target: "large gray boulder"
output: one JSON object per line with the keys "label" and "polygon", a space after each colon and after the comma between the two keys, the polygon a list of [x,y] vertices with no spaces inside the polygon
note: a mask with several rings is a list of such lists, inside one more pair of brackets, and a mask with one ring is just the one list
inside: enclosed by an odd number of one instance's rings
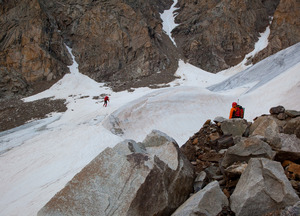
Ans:
{"label": "large gray boulder", "polygon": [[257,118],[250,127],[250,135],[258,135],[266,138],[271,145],[275,147],[279,147],[280,149],[280,139],[278,136],[278,134],[285,123],[286,122],[280,122],[276,117],[272,116],[262,116],[258,118]]}
{"label": "large gray boulder", "polygon": [[223,131],[224,135],[241,136],[246,132],[246,129],[251,125],[244,119],[228,119],[221,122],[221,130]]}
{"label": "large gray boulder", "polygon": [[235,145],[231,147],[227,150],[223,159],[221,163],[221,166],[226,168],[233,164],[235,162],[248,162],[251,158],[256,157],[254,158],[262,157],[270,159],[274,159],[275,153],[272,149],[268,144],[257,137],[252,137],[246,138],[242,137],[240,142],[239,142]]}
{"label": "large gray boulder", "polygon": [[192,216],[197,215],[214,216],[221,212],[223,207],[228,206],[228,200],[224,193],[222,191],[217,181],[214,181],[209,184],[203,189],[192,196],[181,206],[171,215],[174,216]]}
{"label": "large gray boulder", "polygon": [[298,197],[284,173],[284,171],[280,163],[264,158],[252,158],[249,163],[246,169],[243,173],[233,193],[230,198],[230,206],[232,211],[234,211],[237,216],[244,216],[263,215],[274,210],[284,208],[288,206],[292,206],[299,201],[299,197]]}
{"label": "large gray boulder", "polygon": [[141,215],[145,216],[149,215],[169,215],[177,209],[188,197],[193,190],[194,171],[191,164],[180,151],[178,145],[173,139],[158,131],[154,131],[146,138],[144,143],[137,143],[132,140],[127,140],[118,144],[113,148],[107,148],[101,153],[80,172],[59,192],[38,212],[38,216],[51,215],[61,216],[64,215],[83,215],[122,216],[126,215],[135,216]]}

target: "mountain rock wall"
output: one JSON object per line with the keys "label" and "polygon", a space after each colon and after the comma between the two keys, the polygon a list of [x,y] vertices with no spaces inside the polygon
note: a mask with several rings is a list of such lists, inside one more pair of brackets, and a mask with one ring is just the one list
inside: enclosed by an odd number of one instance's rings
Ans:
{"label": "mountain rock wall", "polygon": [[247,53],[251,52],[254,48],[254,44],[258,39],[259,33],[264,31],[269,24],[271,19],[270,17],[274,15],[276,8],[280,1],[278,0],[273,1],[269,0],[265,1],[257,0],[226,0],[222,1],[218,0],[207,1],[199,0],[192,1],[188,0],[179,0],[177,6],[179,7],[176,22],[181,24],[174,29],[172,33],[179,48],[181,49],[184,56],[190,63],[203,69],[215,73],[235,65],[242,61]]}
{"label": "mountain rock wall", "polygon": [[[126,83],[130,82],[130,86],[146,85],[139,79],[146,79],[147,83],[157,83],[170,81],[174,79],[173,75],[177,68],[178,55],[172,43],[162,30],[162,23],[159,13],[171,6],[171,0],[147,2],[143,1],[94,1],[90,0],[84,1],[40,1],[36,0],[14,1],[3,0],[0,6],[1,15],[0,20],[0,39],[1,97],[13,94],[21,94],[28,91],[29,86],[40,80],[53,80],[70,71],[67,66],[72,64],[71,57],[66,48],[65,44],[71,47],[76,60],[79,65],[79,71],[98,81],[110,81],[112,87],[127,88]],[[156,75],[162,71],[164,79]]]}
{"label": "mountain rock wall", "polygon": [[253,59],[253,63],[256,63],[269,56],[279,51],[295,44],[300,41],[300,2],[296,0],[281,0],[274,14],[272,23],[270,27],[271,31],[269,38],[269,45],[256,56]]}
{"label": "mountain rock wall", "polygon": [[0,98],[20,94],[25,95],[38,80],[51,81],[56,80],[69,71],[67,66],[72,64],[71,57],[67,50],[66,45],[72,48],[72,52],[79,66],[79,71],[98,81],[105,82],[115,90],[124,90],[132,87],[151,86],[168,82],[175,79],[174,74],[178,66],[178,59],[182,59],[204,70],[215,73],[235,65],[242,61],[247,53],[252,51],[260,33],[265,31],[266,27],[270,26],[269,46],[248,61],[255,63],[300,41],[299,19],[300,15],[300,4],[298,0],[194,0],[178,0],[175,22],[179,25],[171,32],[176,42],[176,47],[162,29],[163,24],[159,14],[168,9],[173,4],[172,0],[155,1],[136,0],[110,0],[72,0],[55,0],[51,1],[43,0],[2,0],[0,6]]}
{"label": "mountain rock wall", "polygon": [[0,70],[0,97],[12,93],[23,93],[27,91],[28,87],[28,83],[32,83],[41,80],[46,80],[50,81],[59,77],[68,71],[67,66],[71,64],[71,59],[63,43],[64,43],[55,26],[49,20],[37,0],[21,0],[10,1],[3,0],[0,5],[0,62],[1,69]]}
{"label": "mountain rock wall", "polygon": [[171,1],[141,1],[91,1],[50,1],[42,0],[41,3],[50,16],[55,20],[67,44],[71,47],[76,60],[79,63],[79,71],[98,81],[107,81],[112,82],[112,86],[118,87],[124,85],[128,82],[132,85],[139,82],[140,78],[152,76],[159,72],[166,73],[173,75],[177,67],[177,57],[175,49],[170,40],[162,30],[162,22],[160,18],[159,12],[171,5]]}

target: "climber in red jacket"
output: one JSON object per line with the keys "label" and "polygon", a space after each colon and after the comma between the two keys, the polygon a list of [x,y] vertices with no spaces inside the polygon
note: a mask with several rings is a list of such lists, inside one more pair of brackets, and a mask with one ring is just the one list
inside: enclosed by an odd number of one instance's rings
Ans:
{"label": "climber in red jacket", "polygon": [[107,107],[107,103],[109,100],[109,98],[110,97],[106,96],[105,95],[104,102],[103,106]]}

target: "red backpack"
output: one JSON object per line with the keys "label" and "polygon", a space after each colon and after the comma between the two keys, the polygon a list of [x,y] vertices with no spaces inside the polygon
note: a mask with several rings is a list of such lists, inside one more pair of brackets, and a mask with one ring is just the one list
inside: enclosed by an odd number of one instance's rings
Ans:
{"label": "red backpack", "polygon": [[233,118],[244,118],[244,108],[242,106],[238,105],[236,106],[236,110],[233,114]]}

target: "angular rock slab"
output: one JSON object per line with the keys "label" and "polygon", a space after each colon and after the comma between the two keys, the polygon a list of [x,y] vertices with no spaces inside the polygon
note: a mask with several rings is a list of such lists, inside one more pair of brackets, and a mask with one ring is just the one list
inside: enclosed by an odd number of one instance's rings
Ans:
{"label": "angular rock slab", "polygon": [[213,181],[204,188],[192,196],[181,206],[171,215],[174,216],[180,216],[199,215],[214,216],[221,212],[223,207],[228,205],[228,200],[224,193],[222,191],[217,181]]}
{"label": "angular rock slab", "polygon": [[295,136],[297,135],[293,134],[285,134],[281,133],[278,135],[281,140],[281,149],[282,151],[291,152],[300,153],[300,139]]}
{"label": "angular rock slab", "polygon": [[197,192],[201,190],[205,182],[205,180],[207,177],[207,175],[205,171],[201,171],[197,176],[194,182],[194,191]]}
{"label": "angular rock slab", "polygon": [[241,136],[244,134],[249,126],[248,122],[244,119],[228,119],[230,120],[225,120],[221,122],[221,130],[223,131],[224,135]]}
{"label": "angular rock slab", "polygon": [[280,121],[275,118],[276,117],[270,116],[262,116],[258,118],[257,118],[254,122],[250,127],[250,135],[254,135],[252,136],[258,135],[266,138],[272,145],[276,147],[280,147],[280,139],[278,136],[280,129],[283,125],[285,123],[281,123],[280,125]]}
{"label": "angular rock slab", "polygon": [[[38,212],[38,216],[51,215],[61,216],[66,215],[99,215],[104,216],[145,215],[169,215],[173,212],[186,200],[193,189],[194,172],[191,164],[180,151],[176,142],[165,134],[154,130],[146,139],[147,146],[150,146],[152,153],[147,152],[147,147],[142,143],[137,143],[132,140],[126,140],[118,144],[113,148],[107,148],[85,167],[59,192]],[[167,154],[167,152],[172,152],[172,156]]]}
{"label": "angular rock slab", "polygon": [[299,197],[298,197],[284,173],[284,171],[280,163],[264,158],[251,158],[246,169],[243,173],[233,193],[230,198],[230,204],[231,210],[235,212],[236,216],[244,216],[263,215],[269,212],[289,206],[292,206],[299,201]]}
{"label": "angular rock slab", "polygon": [[274,159],[273,158],[276,154],[268,144],[257,137],[251,137],[247,138],[242,138],[240,142],[233,146],[228,149],[221,163],[221,166],[226,168],[227,167],[231,165],[235,162],[248,162],[251,158],[256,157],[254,158],[262,157],[270,159]]}

